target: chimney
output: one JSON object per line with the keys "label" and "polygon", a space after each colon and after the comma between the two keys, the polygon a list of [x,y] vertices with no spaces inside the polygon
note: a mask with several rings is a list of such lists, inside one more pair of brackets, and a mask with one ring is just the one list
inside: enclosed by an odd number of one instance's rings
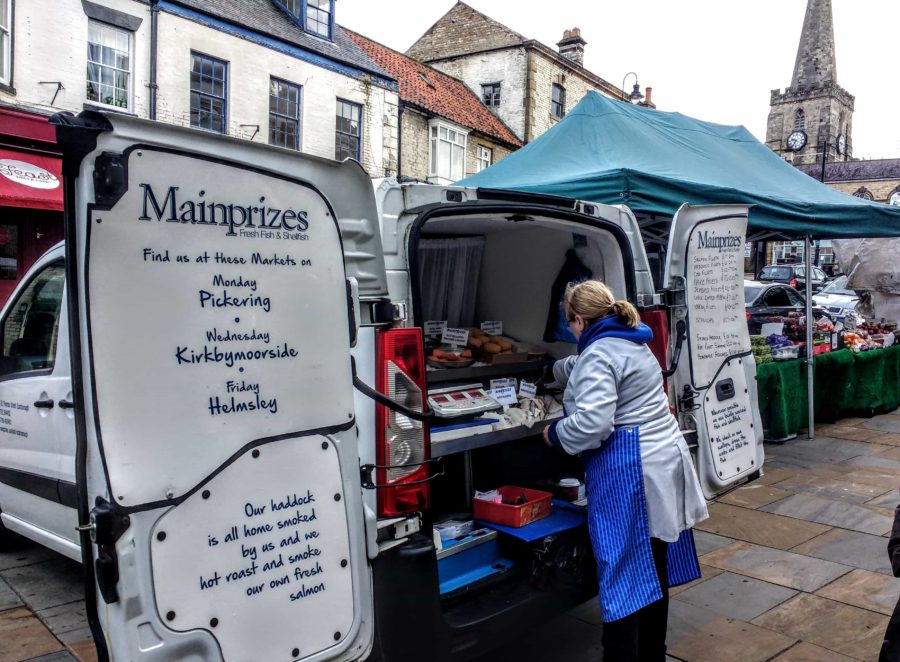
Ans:
{"label": "chimney", "polygon": [[569,59],[578,65],[583,67],[584,55],[584,47],[587,43],[581,36],[580,29],[576,27],[572,29],[564,31],[563,39],[557,43],[561,55]]}
{"label": "chimney", "polygon": [[645,97],[643,100],[641,105],[652,108],[656,108],[652,101],[652,87],[645,87]]}

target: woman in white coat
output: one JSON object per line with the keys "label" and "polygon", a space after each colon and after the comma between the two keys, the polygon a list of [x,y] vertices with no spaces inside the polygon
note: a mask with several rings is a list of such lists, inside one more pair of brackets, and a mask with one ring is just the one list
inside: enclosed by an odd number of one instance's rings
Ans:
{"label": "woman in white coat", "polygon": [[637,310],[628,301],[616,301],[608,287],[599,281],[588,281],[569,287],[564,300],[565,313],[578,344],[578,354],[556,362],[553,369],[555,380],[565,385],[564,402],[565,416],[544,431],[546,441],[570,454],[583,456],[588,494],[588,523],[597,564],[602,616],[604,659],[617,662],[665,660],[669,587],[696,579],[700,573],[690,529],[709,514],[684,440],[664,392],[660,365],[648,347],[653,332],[640,321]]}

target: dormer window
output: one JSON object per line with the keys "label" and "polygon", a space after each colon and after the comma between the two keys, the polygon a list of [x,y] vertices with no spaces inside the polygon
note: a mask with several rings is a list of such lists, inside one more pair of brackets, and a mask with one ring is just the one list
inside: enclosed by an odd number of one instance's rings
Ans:
{"label": "dormer window", "polygon": [[326,39],[332,39],[333,12],[333,0],[275,0],[275,2],[288,12],[307,32]]}
{"label": "dormer window", "polygon": [[331,39],[331,26],[333,11],[333,0],[307,0],[306,19],[306,30],[309,32],[327,39]]}

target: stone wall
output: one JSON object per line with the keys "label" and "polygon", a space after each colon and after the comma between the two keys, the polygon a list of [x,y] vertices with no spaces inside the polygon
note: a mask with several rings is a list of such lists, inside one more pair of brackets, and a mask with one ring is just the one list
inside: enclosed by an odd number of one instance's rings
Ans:
{"label": "stone wall", "polygon": [[421,181],[427,181],[429,166],[429,150],[428,117],[418,111],[408,108],[404,108],[401,118],[401,138],[400,143],[402,152],[400,167],[400,175],[408,177]]}
{"label": "stone wall", "polygon": [[477,170],[477,156],[478,146],[484,146],[491,150],[492,154],[491,166],[492,165],[510,154],[512,150],[494,141],[488,137],[473,132],[469,134],[467,141],[466,176],[474,174]]}
{"label": "stone wall", "polygon": [[893,180],[863,181],[845,182],[829,182],[828,185],[849,195],[853,195],[863,188],[869,191],[872,195],[875,201],[887,203],[893,193],[900,191],[900,180],[895,179]]}
{"label": "stone wall", "polygon": [[526,50],[520,46],[506,49],[461,56],[452,60],[434,62],[431,66],[465,83],[475,94],[478,98],[482,98],[482,84],[501,82],[501,101],[499,106],[491,109],[513,132],[519,138],[523,140],[526,122],[525,115],[526,65],[527,59]]}
{"label": "stone wall", "polygon": [[[430,150],[429,121],[435,117],[410,108],[404,108],[401,120],[402,145],[401,174],[419,181],[428,181]],[[469,131],[466,141],[466,160],[464,177],[476,173],[478,145],[492,150],[492,164],[510,154],[512,150],[489,137],[475,131]]]}
{"label": "stone wall", "polygon": [[531,51],[529,85],[527,93],[527,109],[530,114],[530,121],[525,141],[530,142],[560,121],[551,115],[552,84],[561,84],[565,89],[565,113],[570,110],[590,91],[605,92],[599,89],[593,82],[537,51]]}

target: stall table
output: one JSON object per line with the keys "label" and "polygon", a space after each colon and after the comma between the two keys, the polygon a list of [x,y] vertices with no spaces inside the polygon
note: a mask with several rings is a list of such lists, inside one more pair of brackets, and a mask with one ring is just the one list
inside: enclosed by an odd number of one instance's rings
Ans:
{"label": "stall table", "polygon": [[[830,423],[847,416],[866,415],[893,410],[900,405],[900,345],[889,348],[858,353],[845,349],[814,356],[815,419],[816,423]],[[808,424],[806,364],[804,359],[764,363],[757,366],[758,398],[766,439],[779,440],[790,438]]]}

